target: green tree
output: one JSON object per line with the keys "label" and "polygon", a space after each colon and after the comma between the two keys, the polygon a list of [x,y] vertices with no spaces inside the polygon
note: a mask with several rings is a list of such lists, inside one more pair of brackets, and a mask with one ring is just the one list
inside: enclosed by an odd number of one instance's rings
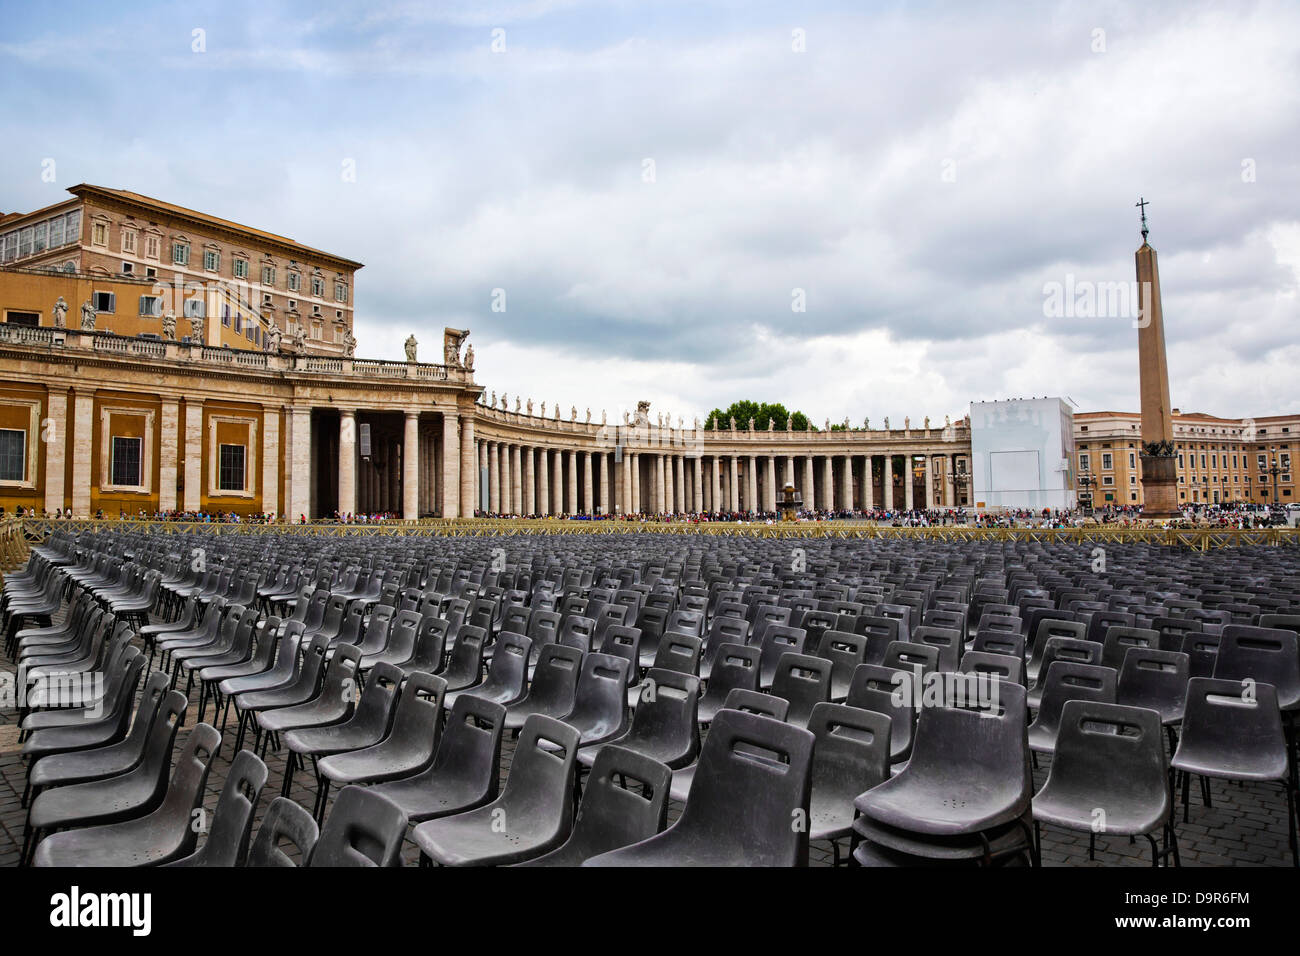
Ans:
{"label": "green tree", "polygon": [[737,430],[748,430],[750,419],[754,420],[754,429],[762,431],[767,430],[770,422],[776,430],[784,430],[788,420],[793,431],[817,431],[802,411],[790,412],[782,403],[760,403],[750,400],[738,400],[725,409],[716,408],[709,413],[704,425],[705,430],[729,430],[734,417]]}

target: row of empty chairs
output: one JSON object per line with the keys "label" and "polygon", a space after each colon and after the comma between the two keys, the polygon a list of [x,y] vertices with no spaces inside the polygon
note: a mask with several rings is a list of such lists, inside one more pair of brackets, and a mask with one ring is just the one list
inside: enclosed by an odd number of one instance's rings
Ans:
{"label": "row of empty chairs", "polygon": [[[1109,836],[1147,837],[1154,862],[1179,862],[1173,797],[1180,782],[1186,819],[1193,776],[1209,803],[1209,778],[1282,785],[1295,861],[1295,714],[1300,707],[1300,563],[1291,549],[1255,548],[1197,554],[1136,545],[1108,546],[1103,570],[1090,549],[1071,545],[699,538],[634,533],[612,536],[347,539],[294,534],[229,535],[101,531],[57,534],[6,580],[1,603],[8,651],[31,680],[58,673],[103,673],[96,720],[38,703],[22,716],[30,819],[24,857],[42,863],[76,832],[98,840],[133,821],[194,799],[187,778],[167,780],[177,726],[196,695],[199,726],[211,704],[219,740],[233,711],[240,769],[280,754],[286,764],[275,817],[324,827],[360,799],[395,829],[355,838],[360,861],[395,863],[408,836],[426,862],[442,864],[804,864],[812,840],[859,864],[1037,864],[1045,825]],[[130,793],[128,819],[87,823],[75,807]],[[289,799],[296,770],[312,767],[316,798],[310,813]],[[500,784],[503,741],[514,738],[508,777]],[[1039,758],[1052,761],[1041,787],[1033,775]],[[668,826],[670,801],[680,801],[681,816]]]}

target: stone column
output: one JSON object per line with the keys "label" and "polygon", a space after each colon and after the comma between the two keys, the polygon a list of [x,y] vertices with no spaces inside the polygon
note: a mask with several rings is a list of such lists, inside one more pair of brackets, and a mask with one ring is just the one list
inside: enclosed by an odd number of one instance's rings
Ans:
{"label": "stone column", "polygon": [[355,409],[340,409],[338,479],[338,509],[341,515],[357,512],[357,493],[356,478],[357,474],[356,443],[357,428]]}
{"label": "stone column", "polygon": [[[90,503],[90,493],[92,485],[92,460],[94,417],[94,402],[93,391],[87,390],[74,394],[74,418],[71,505],[74,516],[87,517],[91,514]],[[105,448],[100,454],[109,454]]]}
{"label": "stone column", "polygon": [[764,459],[765,469],[764,482],[763,509],[770,512],[775,511],[778,491],[776,477],[775,456],[768,455]]}
{"label": "stone column", "polygon": [[955,461],[952,455],[943,455],[944,473],[942,477],[945,507],[951,508],[955,507],[955,481],[953,477],[955,473]]}
{"label": "stone column", "polygon": [[924,508],[929,509],[934,506],[934,481],[932,455],[926,451],[925,458],[925,501]]}
{"label": "stone column", "polygon": [[709,510],[716,513],[724,510],[721,494],[721,459],[715,454],[711,459],[710,480],[710,495]]}
{"label": "stone column", "polygon": [[692,466],[693,480],[692,484],[693,500],[693,509],[695,513],[701,513],[704,509],[703,457],[697,454],[692,459]]}
{"label": "stone column", "polygon": [[460,488],[460,509],[462,517],[473,517],[478,504],[478,458],[475,447],[474,421],[472,412],[463,416],[461,420],[460,472],[459,476]]}
{"label": "stone column", "polygon": [[517,445],[511,445],[511,456],[512,511],[516,514],[523,514],[523,506],[521,460],[521,447]]}
{"label": "stone column", "polygon": [[557,449],[554,453],[552,482],[553,500],[552,513],[558,516],[566,513],[564,508],[566,465],[563,451]]}
{"label": "stone column", "polygon": [[[291,413],[291,451],[290,460],[291,476],[287,520],[297,523],[303,515],[310,520],[311,466],[311,408],[307,406],[293,406]],[[201,484],[201,469],[200,450],[202,409],[187,401],[186,414],[186,479],[185,484],[186,510],[190,510],[191,488],[194,488],[194,509],[197,509],[198,490]],[[193,454],[191,454],[191,420],[194,424],[195,436]]]}
{"label": "stone column", "polygon": [[501,512],[506,513],[512,512],[512,499],[510,449],[508,443],[498,443],[498,448],[500,459],[500,484]]}
{"label": "stone column", "polygon": [[626,514],[631,512],[631,471],[630,454],[623,448],[620,463],[620,482],[619,505],[622,513]]}
{"label": "stone column", "polygon": [[804,502],[803,507],[808,510],[815,510],[816,504],[813,457],[809,455],[804,457],[804,474],[802,494]]}
{"label": "stone column", "polygon": [[739,511],[740,506],[739,497],[739,462],[736,456],[732,455],[727,457],[727,500],[726,511]]}
{"label": "stone column", "polygon": [[[187,398],[185,407],[184,440],[185,454],[183,511],[194,512],[200,511],[203,486],[203,400]],[[310,509],[310,464],[311,458],[310,407],[294,407],[293,446],[290,450],[291,476],[294,507],[299,509],[290,518],[295,521]],[[80,432],[80,405],[78,401],[78,429]],[[74,485],[76,477],[74,462]],[[304,434],[300,440],[299,431]]]}
{"label": "stone column", "polygon": [[[167,398],[162,400],[159,431],[159,510],[165,512],[175,510],[177,505],[177,479],[179,420],[179,403],[177,399]],[[57,430],[52,433],[46,445],[47,460],[51,455],[55,444],[59,445],[58,498],[61,506],[63,492],[62,435],[66,421],[66,394],[60,394],[63,407],[60,415],[49,414]],[[46,492],[48,509],[49,489],[47,484]],[[51,393],[50,402],[52,410],[54,397]]]}
{"label": "stone column", "polygon": [[874,490],[874,455],[867,455],[864,460],[864,509],[870,511],[875,509]]}
{"label": "stone column", "polygon": [[583,482],[583,512],[589,515],[595,514],[596,501],[593,480],[594,471],[593,464],[593,453],[585,450],[582,454]]}
{"label": "stone column", "polygon": [[843,459],[842,468],[842,480],[844,508],[847,510],[852,510],[854,505],[853,486],[852,455],[845,455]]}
{"label": "stone column", "polygon": [[419,411],[408,410],[405,414],[405,427],[402,448],[403,473],[402,478],[402,511],[404,520],[413,521],[419,519]]}
{"label": "stone column", "polygon": [[[51,387],[47,393],[46,416],[50,423],[47,434],[40,436],[45,438],[44,509],[49,512],[62,511],[64,507],[68,420],[68,389]],[[173,493],[172,500],[175,507],[175,475],[177,455],[175,427],[173,424],[173,437],[170,449]],[[167,412],[166,402],[163,411],[163,421],[165,426]],[[173,402],[173,416],[179,414]],[[164,457],[169,453],[164,444]],[[45,432],[46,428],[42,425],[40,431]]]}
{"label": "stone column", "polygon": [[536,514],[537,510],[536,502],[535,449],[531,446],[525,446],[521,452],[523,483],[523,511],[527,514]]}
{"label": "stone column", "polygon": [[[262,425],[262,479],[261,483],[262,509],[264,513],[274,515],[279,513],[280,469],[280,407],[263,406]],[[176,436],[173,435],[171,446],[172,466],[171,484],[174,502],[176,451]]]}
{"label": "stone column", "polygon": [[682,513],[688,510],[685,485],[686,473],[685,463],[682,455],[674,455],[673,459],[674,475],[674,499],[673,510],[678,513]]}
{"label": "stone column", "polygon": [[909,452],[905,459],[904,476],[904,488],[905,508],[910,511],[915,507],[914,496],[914,476],[913,472],[914,464],[914,458],[913,454]]}
{"label": "stone column", "polygon": [[442,464],[442,500],[441,515],[445,518],[454,518],[460,515],[460,490],[461,486],[460,441],[457,415],[455,409],[447,409],[443,411]]}
{"label": "stone column", "polygon": [[822,486],[821,495],[823,509],[835,511],[834,483],[833,476],[833,457],[827,454],[823,459]]}
{"label": "stone column", "polygon": [[893,458],[892,453],[888,453],[884,456],[883,469],[884,508],[891,511],[894,507],[893,490]]}
{"label": "stone column", "polygon": [[658,513],[666,512],[666,497],[665,480],[666,472],[664,455],[660,453],[654,456],[655,470],[656,477],[654,510]]}
{"label": "stone column", "polygon": [[631,490],[630,494],[631,512],[637,514],[642,512],[642,503],[640,481],[640,454],[635,452],[628,455],[631,474]]}
{"label": "stone column", "polygon": [[577,450],[570,449],[566,454],[567,482],[567,515],[577,515],[581,511],[578,498],[579,486],[577,460]]}
{"label": "stone column", "polygon": [[610,488],[606,452],[594,452],[593,457],[593,467],[599,481],[599,494],[597,500],[597,506],[600,514],[609,514],[611,509]]}
{"label": "stone column", "polygon": [[487,510],[496,515],[500,510],[500,472],[497,462],[497,442],[491,441],[482,442],[481,457],[486,459],[487,469]]}
{"label": "stone column", "polygon": [[537,513],[541,516],[547,516],[551,514],[550,480],[549,455],[548,449],[543,447],[538,449],[538,461],[537,466],[538,470]]}

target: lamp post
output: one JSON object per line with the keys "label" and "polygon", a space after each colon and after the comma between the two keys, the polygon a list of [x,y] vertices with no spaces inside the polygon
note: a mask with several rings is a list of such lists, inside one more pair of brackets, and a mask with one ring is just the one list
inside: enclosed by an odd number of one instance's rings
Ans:
{"label": "lamp post", "polygon": [[1273,495],[1273,502],[1275,506],[1279,503],[1278,492],[1278,478],[1281,472],[1278,462],[1276,446],[1270,446],[1270,467],[1266,470],[1272,479]]}
{"label": "lamp post", "polygon": [[953,499],[954,503],[953,507],[959,508],[968,506],[961,501],[965,492],[965,488],[969,481],[970,476],[966,471],[962,470],[949,473],[945,476],[947,483],[951,485],[953,489]]}
{"label": "lamp post", "polygon": [[1086,516],[1092,516],[1094,508],[1092,487],[1097,484],[1097,478],[1085,467],[1078,476],[1077,482],[1084,490],[1079,494],[1080,502]]}

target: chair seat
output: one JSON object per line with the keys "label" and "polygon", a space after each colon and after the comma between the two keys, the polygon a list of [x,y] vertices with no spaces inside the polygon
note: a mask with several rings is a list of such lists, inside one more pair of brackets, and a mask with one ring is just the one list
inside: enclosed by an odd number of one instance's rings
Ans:
{"label": "chair seat", "polygon": [[506,820],[499,824],[492,814],[492,807],[488,806],[447,818],[431,820],[415,827],[411,836],[424,855],[443,866],[501,866],[520,862],[555,848],[564,842],[566,834],[562,829],[541,825],[535,820]]}
{"label": "chair seat", "polygon": [[[1036,821],[1075,830],[1090,831],[1097,825],[1095,799],[1085,805],[1064,795],[1052,794],[1046,786],[1033,800],[1033,816]],[[1112,800],[1105,804],[1104,834],[1122,836],[1145,834],[1161,826],[1169,812],[1169,802],[1167,798],[1161,807],[1155,809],[1151,804],[1128,806]]]}
{"label": "chair seat", "polygon": [[1280,750],[1274,754],[1262,755],[1215,750],[1199,751],[1185,746],[1185,737],[1171,762],[1171,767],[1175,770],[1221,779],[1249,781],[1266,781],[1286,779],[1288,768],[1286,751]]}
{"label": "chair seat", "polygon": [[388,782],[372,788],[398,805],[405,813],[413,824],[475,809],[492,798],[480,784],[445,775],[435,778],[426,773],[417,776]]}
{"label": "chair seat", "polygon": [[872,822],[906,831],[938,837],[955,837],[969,835],[1008,823],[1015,819],[1020,808],[1000,798],[1000,794],[969,790],[956,797],[952,792],[940,792],[911,784],[906,776],[895,776],[859,797],[855,802],[856,809]]}

